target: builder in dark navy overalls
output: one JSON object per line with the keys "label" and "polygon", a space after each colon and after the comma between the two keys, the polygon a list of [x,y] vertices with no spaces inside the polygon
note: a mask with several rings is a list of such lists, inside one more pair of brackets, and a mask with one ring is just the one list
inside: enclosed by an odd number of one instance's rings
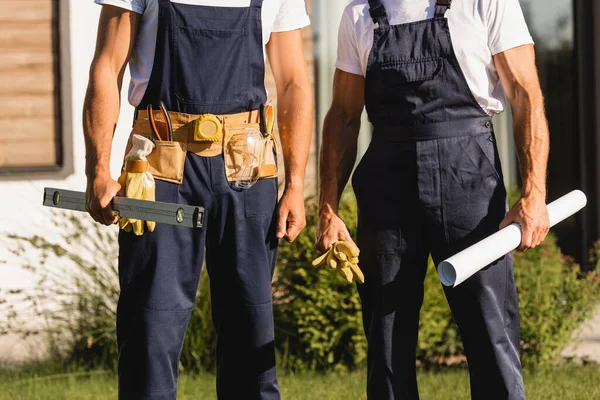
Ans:
{"label": "builder in dark navy overalls", "polygon": [[[119,398],[124,399],[175,399],[180,354],[188,321],[195,299],[205,253],[210,278],[214,325],[217,331],[217,394],[220,399],[280,399],[280,393],[276,375],[271,289],[278,239],[294,240],[305,224],[303,197],[303,183],[312,127],[312,97],[299,29],[309,24],[305,0],[95,0],[102,5],[97,45],[84,111],[88,210],[95,220],[106,225],[119,222],[119,273],[121,290],[117,313],[117,335],[119,350]],[[197,229],[114,218],[109,202],[118,193],[129,197],[205,207],[204,227]],[[134,127],[126,149],[122,174],[118,182],[111,178],[109,166],[112,137],[119,114],[119,92],[126,65],[131,71],[130,103],[136,107]],[[268,101],[265,85],[265,47],[276,80],[282,154],[278,154],[273,130],[275,109]],[[285,161],[285,190],[278,205],[277,159]]]}
{"label": "builder in dark navy overalls", "polygon": [[[337,240],[351,240],[345,226],[336,213],[340,196],[354,167],[361,113],[364,105],[374,129],[371,143],[351,179],[359,207],[358,247],[365,283],[359,287],[368,344],[368,399],[418,399],[415,357],[424,278],[429,254],[437,263],[514,221],[523,228],[522,250],[537,246],[546,236],[549,225],[545,199],[545,180],[549,138],[530,36],[517,0],[356,0],[346,8],[340,29],[333,101],[323,132],[320,209],[316,246],[323,251]],[[519,314],[511,254],[506,256],[457,287],[444,290],[462,336],[471,376],[471,392],[474,399],[525,399],[519,355]],[[512,105],[516,145],[523,182],[521,199],[507,214],[506,197],[491,116],[503,110],[505,92]]]}

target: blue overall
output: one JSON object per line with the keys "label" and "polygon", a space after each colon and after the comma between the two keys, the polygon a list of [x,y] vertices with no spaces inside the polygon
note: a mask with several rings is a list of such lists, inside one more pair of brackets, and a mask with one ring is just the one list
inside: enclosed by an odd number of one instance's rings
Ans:
{"label": "blue overall", "polygon": [[[220,399],[280,399],[275,369],[274,332],[272,309],[271,281],[276,259],[277,246],[274,215],[277,203],[277,179],[261,179],[250,190],[237,191],[232,189],[226,179],[223,155],[204,158],[188,152],[186,158],[182,185],[156,180],[156,201],[204,206],[206,212],[203,229],[197,229],[158,224],[154,232],[139,237],[123,231],[119,235],[119,271],[121,291],[117,314],[117,333],[119,349],[119,398],[124,399],[175,399],[179,359],[186,329],[195,299],[205,251],[207,268],[210,276],[213,319],[217,334],[217,394]],[[160,0],[158,31],[155,61],[148,87],[139,109],[144,110],[148,104],[158,105],[161,99],[170,111],[198,114],[231,114],[258,109],[266,99],[261,13],[262,0],[252,0],[249,7],[210,7],[172,3],[168,0]]]}
{"label": "blue overall", "polygon": [[[370,0],[370,13],[377,26],[367,68],[365,96],[366,108],[374,129],[372,142],[354,174],[353,183],[359,206],[358,242],[366,284],[358,286],[363,306],[364,325],[369,344],[368,355],[368,398],[376,400],[391,399],[418,399],[415,362],[420,310],[424,296],[423,284],[429,253],[436,264],[497,230],[507,210],[506,195],[491,119],[476,101],[466,81],[453,50],[446,14],[448,6],[436,4],[434,19],[391,26],[381,0]],[[445,288],[445,294],[461,333],[469,367],[472,399],[524,399],[524,392],[519,354],[520,329],[517,296],[514,280],[512,255],[507,255],[456,288]]]}

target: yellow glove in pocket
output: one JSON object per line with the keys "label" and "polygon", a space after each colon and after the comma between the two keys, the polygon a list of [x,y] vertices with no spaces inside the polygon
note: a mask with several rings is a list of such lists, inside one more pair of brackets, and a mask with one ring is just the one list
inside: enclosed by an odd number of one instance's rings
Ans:
{"label": "yellow glove in pocket", "polygon": [[325,265],[337,271],[344,279],[350,283],[355,279],[360,283],[364,283],[364,275],[358,265],[359,250],[349,242],[343,241],[338,241],[332,245],[330,249],[312,262],[312,266],[320,266]]}
{"label": "yellow glove in pocket", "polygon": [[[119,184],[123,187],[127,198],[155,201],[155,181],[152,175],[147,171],[148,167],[148,163],[146,157],[154,150],[154,145],[151,140],[139,135],[134,135],[132,139],[132,147],[126,158],[125,170],[118,179]],[[144,221],[135,219],[121,218],[119,224],[122,229],[128,232],[132,231],[138,236],[144,234],[144,226],[145,224],[150,232],[154,231],[156,223],[151,221]]]}

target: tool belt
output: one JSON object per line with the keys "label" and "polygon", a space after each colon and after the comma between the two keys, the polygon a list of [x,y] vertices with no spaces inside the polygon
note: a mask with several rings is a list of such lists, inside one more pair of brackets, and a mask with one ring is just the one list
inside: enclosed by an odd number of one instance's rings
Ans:
{"label": "tool belt", "polygon": [[[125,155],[132,148],[132,135],[137,134],[153,140],[156,147],[148,157],[148,170],[154,178],[173,183],[181,184],[187,151],[202,157],[214,157],[222,154],[230,138],[237,133],[243,132],[248,128],[260,129],[260,114],[259,110],[227,115],[214,115],[210,114],[198,115],[168,111],[168,115],[171,121],[173,133],[172,141],[166,140],[156,140],[150,122],[147,110],[138,110],[132,132],[127,144]],[[265,138],[267,148],[264,165],[260,174],[261,179],[277,177],[277,168],[275,157],[277,146],[273,132],[269,132],[269,136]],[[160,113],[153,113],[156,128],[161,132],[167,132],[168,128],[164,116]],[[135,168],[133,163],[124,162],[123,169],[129,172],[129,168]],[[226,164],[226,177],[231,175]]]}

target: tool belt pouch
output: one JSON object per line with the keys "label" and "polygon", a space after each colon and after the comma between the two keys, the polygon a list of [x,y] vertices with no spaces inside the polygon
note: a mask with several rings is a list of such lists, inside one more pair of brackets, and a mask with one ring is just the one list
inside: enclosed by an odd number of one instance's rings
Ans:
{"label": "tool belt pouch", "polygon": [[223,146],[225,172],[227,179],[230,183],[242,180],[254,183],[259,179],[272,178],[277,176],[276,153],[276,145],[271,134],[265,138],[260,132],[258,124],[240,124],[242,125],[229,126],[225,127]]}
{"label": "tool belt pouch", "polygon": [[278,173],[276,156],[279,155],[278,142],[274,133],[270,133],[272,134],[265,140],[267,140],[265,152],[265,159],[261,176],[261,178],[272,178],[277,177]]}
{"label": "tool belt pouch", "polygon": [[[156,179],[177,184],[181,184],[183,179],[183,175],[187,149],[187,144],[182,142],[170,141],[162,141],[154,141],[155,149],[147,156],[148,166],[148,172]],[[132,145],[132,133],[128,143],[126,153],[127,155]]]}

